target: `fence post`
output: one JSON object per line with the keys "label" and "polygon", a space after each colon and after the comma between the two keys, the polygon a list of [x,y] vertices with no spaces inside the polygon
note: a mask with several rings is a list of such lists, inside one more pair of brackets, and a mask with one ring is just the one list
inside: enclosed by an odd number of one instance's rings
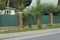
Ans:
{"label": "fence post", "polygon": [[22,12],[19,12],[19,26],[21,30],[23,27],[23,16]]}
{"label": "fence post", "polygon": [[50,13],[50,24],[52,27],[53,23],[53,13]]}

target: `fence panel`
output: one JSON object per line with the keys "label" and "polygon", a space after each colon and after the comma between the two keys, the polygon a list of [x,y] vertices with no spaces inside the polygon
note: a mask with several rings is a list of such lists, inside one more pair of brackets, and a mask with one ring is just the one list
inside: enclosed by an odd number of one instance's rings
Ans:
{"label": "fence panel", "polygon": [[5,26],[18,26],[18,16],[16,15],[0,15],[0,27]]}
{"label": "fence panel", "polygon": [[41,24],[49,24],[50,22],[50,17],[48,15],[44,16],[45,15],[41,16]]}
{"label": "fence panel", "polygon": [[60,23],[60,16],[53,16],[53,23]]}

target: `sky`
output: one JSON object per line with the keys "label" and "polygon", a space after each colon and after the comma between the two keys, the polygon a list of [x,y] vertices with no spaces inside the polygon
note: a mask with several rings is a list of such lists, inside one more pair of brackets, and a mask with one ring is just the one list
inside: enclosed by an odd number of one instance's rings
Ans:
{"label": "sky", "polygon": [[[56,5],[58,4],[58,0],[41,0],[41,3],[52,3]],[[33,7],[36,3],[36,0],[32,0],[32,2],[30,6],[32,6],[33,4]]]}

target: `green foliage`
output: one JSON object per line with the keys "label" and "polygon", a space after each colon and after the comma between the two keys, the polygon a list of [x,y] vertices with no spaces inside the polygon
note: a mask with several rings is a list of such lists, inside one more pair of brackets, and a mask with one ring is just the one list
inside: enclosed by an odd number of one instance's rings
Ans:
{"label": "green foliage", "polygon": [[7,8],[7,5],[8,1],[9,1],[9,6],[20,10],[22,11],[26,6],[29,6],[32,0],[5,0],[0,0],[0,8],[1,10],[5,8],[6,6]]}
{"label": "green foliage", "polygon": [[26,6],[29,6],[32,0],[11,0],[10,3],[10,7],[13,7],[22,11]]}
{"label": "green foliage", "polygon": [[29,6],[31,4],[32,0],[23,0],[22,4],[23,3],[26,5],[24,6]]}
{"label": "green foliage", "polygon": [[43,4],[45,5],[44,8],[43,13],[46,13],[47,14],[55,12],[57,6],[53,4]]}
{"label": "green foliage", "polygon": [[57,6],[54,12],[55,15],[60,15],[60,5],[58,6]]}
{"label": "green foliage", "polygon": [[32,26],[31,21],[32,17],[31,12],[30,10],[24,10],[23,12],[24,16],[23,20],[24,18],[24,22],[26,22],[26,23],[29,27],[31,30],[31,24]]}
{"label": "green foliage", "polygon": [[20,10],[24,9],[24,4],[22,4],[21,0],[11,0],[10,3],[10,7],[12,7]]}
{"label": "green foliage", "polygon": [[36,6],[32,7],[31,9],[31,13],[36,20],[36,21],[38,28],[41,28],[40,17],[42,16],[43,12],[44,8],[43,10],[44,5],[40,3],[40,0],[37,0],[36,2]]}
{"label": "green foliage", "polygon": [[5,9],[6,5],[6,1],[4,0],[0,0],[0,10],[1,10]]}
{"label": "green foliage", "polygon": [[41,16],[44,9],[43,10],[44,5],[42,4],[40,4],[40,0],[38,0],[36,6],[31,8],[31,12],[34,17],[36,18]]}

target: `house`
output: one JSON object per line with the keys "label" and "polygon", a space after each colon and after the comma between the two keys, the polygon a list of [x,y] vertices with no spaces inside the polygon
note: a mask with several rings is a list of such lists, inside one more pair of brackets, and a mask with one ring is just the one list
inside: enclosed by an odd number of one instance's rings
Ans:
{"label": "house", "polygon": [[15,11],[16,9],[15,8],[7,7],[5,10],[5,14],[8,15],[15,15]]}
{"label": "house", "polygon": [[0,15],[6,14],[5,13],[5,11],[4,10],[0,10]]}
{"label": "house", "polygon": [[15,8],[7,7],[6,9],[2,10],[0,10],[0,15],[15,15],[15,11],[16,9]]}
{"label": "house", "polygon": [[[53,4],[52,3],[56,5],[58,5],[58,1],[60,2],[60,0],[45,0],[41,0],[41,3],[47,3],[51,4],[49,3]],[[32,0],[30,7],[31,6],[35,6],[36,4],[36,0]]]}

